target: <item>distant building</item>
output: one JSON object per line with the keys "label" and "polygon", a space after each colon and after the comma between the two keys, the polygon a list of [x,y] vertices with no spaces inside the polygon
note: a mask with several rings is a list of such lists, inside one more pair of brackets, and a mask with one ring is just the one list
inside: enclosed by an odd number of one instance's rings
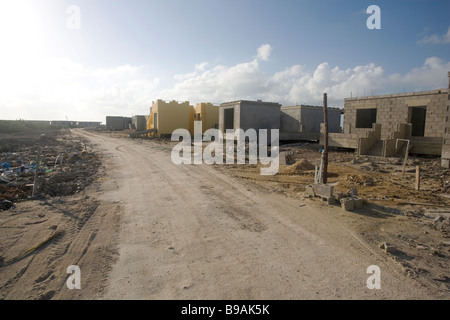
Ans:
{"label": "distant building", "polygon": [[267,129],[268,133],[268,141],[272,140],[270,134],[271,129],[280,129],[280,109],[281,105],[279,103],[258,101],[239,100],[220,104],[219,110],[219,129],[225,138],[227,138],[226,130],[231,129],[235,130],[240,129],[246,131],[249,129],[255,129],[258,134],[260,129]]}
{"label": "distant building", "polygon": [[75,124],[77,124],[77,126],[82,127],[97,127],[101,125],[101,122],[97,122],[83,121],[79,121]]}
{"label": "distant building", "polygon": [[115,116],[107,116],[106,119],[106,129],[112,131],[122,131],[126,129],[130,129],[131,125],[131,117]]}
{"label": "distant building", "polygon": [[139,132],[139,131],[143,131],[146,130],[146,123],[147,123],[145,115],[136,115],[131,118],[132,128]]}
{"label": "distant building", "polygon": [[[295,105],[297,106],[281,106],[280,123],[280,140],[320,140],[320,126],[324,121],[323,106]],[[340,132],[340,123],[343,110],[338,108],[327,108],[328,128],[329,132],[338,133]]]}
{"label": "distant building", "polygon": [[157,129],[156,136],[167,135],[171,135],[175,129],[186,129],[193,135],[193,130],[194,108],[190,105],[188,101],[183,102],[171,101],[164,101],[159,99],[155,102],[153,102],[150,111],[150,116],[147,122],[147,129]]}
{"label": "distant building", "polygon": [[365,155],[392,156],[401,151],[405,153],[406,142],[396,139],[405,139],[410,141],[410,153],[428,155],[441,155],[450,158],[447,150],[446,143],[450,143],[444,136],[450,132],[448,118],[449,112],[448,101],[448,89],[439,89],[437,90],[352,98],[344,98],[344,118],[343,133],[329,133],[329,146],[349,148],[355,149],[358,154]]}
{"label": "distant building", "polygon": [[76,126],[77,124],[77,122],[75,121],[57,120],[54,120],[50,121],[51,126],[52,125],[65,126]]}
{"label": "distant building", "polygon": [[203,133],[209,129],[219,129],[219,107],[214,105],[210,103],[198,103],[195,108],[194,121],[202,121],[202,129]]}

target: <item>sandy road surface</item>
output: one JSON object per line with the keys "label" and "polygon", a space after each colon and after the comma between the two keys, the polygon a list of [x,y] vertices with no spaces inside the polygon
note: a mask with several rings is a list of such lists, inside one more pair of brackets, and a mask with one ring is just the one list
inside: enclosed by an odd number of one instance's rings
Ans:
{"label": "sandy road surface", "polygon": [[[405,277],[396,266],[380,252],[369,247],[351,230],[339,223],[340,208],[311,204],[250,188],[241,182],[207,165],[174,165],[170,158],[171,146],[149,141],[142,142],[111,137],[107,135],[79,132],[103,151],[107,172],[102,187],[101,200],[120,204],[121,213],[118,250],[119,256],[108,276],[108,283],[100,298],[125,299],[429,299],[437,298],[415,280]],[[372,265],[378,265],[381,270],[381,290],[368,289],[366,283],[368,276],[366,269]]]}

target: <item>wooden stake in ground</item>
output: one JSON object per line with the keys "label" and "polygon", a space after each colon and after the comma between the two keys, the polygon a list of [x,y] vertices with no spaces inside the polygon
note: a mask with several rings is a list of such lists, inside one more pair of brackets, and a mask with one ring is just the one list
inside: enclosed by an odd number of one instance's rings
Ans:
{"label": "wooden stake in ground", "polygon": [[34,181],[32,193],[32,197],[35,197],[35,195],[37,187],[37,182],[39,166],[40,158],[40,146],[38,149],[37,155],[36,166],[35,170]]}
{"label": "wooden stake in ground", "polygon": [[321,175],[322,180],[321,183],[326,185],[327,181],[327,177],[328,157],[328,128],[327,107],[327,93],[323,93],[323,104],[324,124],[324,145],[323,156],[322,177]]}
{"label": "wooden stake in ground", "polygon": [[419,191],[420,189],[420,166],[416,166],[416,175],[415,186],[415,190]]}
{"label": "wooden stake in ground", "polygon": [[403,163],[402,174],[404,174],[407,162],[409,151],[411,147],[410,144],[410,140],[404,139],[396,139],[396,143],[395,147],[396,151],[398,147],[398,141],[403,141],[407,142],[406,151],[404,161]]}
{"label": "wooden stake in ground", "polygon": [[409,142],[408,140],[407,147],[406,151],[403,165],[402,174],[406,173],[405,172],[405,170],[408,158],[409,152]]}

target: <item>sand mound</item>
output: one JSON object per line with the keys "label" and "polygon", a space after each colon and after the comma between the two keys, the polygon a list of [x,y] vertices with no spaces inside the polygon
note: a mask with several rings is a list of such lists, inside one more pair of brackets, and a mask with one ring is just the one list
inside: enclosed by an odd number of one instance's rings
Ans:
{"label": "sand mound", "polygon": [[285,173],[293,173],[291,174],[300,173],[306,171],[310,171],[315,169],[315,166],[305,159],[302,159],[295,162],[295,163],[289,166],[286,166],[284,170],[282,170],[284,174]]}

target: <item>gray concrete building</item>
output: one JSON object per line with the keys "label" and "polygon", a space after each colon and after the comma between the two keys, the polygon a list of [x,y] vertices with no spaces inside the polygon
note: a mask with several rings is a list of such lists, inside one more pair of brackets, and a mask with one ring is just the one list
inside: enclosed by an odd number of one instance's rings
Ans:
{"label": "gray concrete building", "polygon": [[357,153],[363,155],[392,156],[400,152],[404,154],[407,143],[399,139],[410,140],[410,153],[425,155],[442,155],[446,141],[443,136],[448,125],[448,89],[443,88],[436,90],[353,98],[344,98],[344,122],[342,134],[334,133],[329,133],[329,146],[349,148],[355,149]]}
{"label": "gray concrete building", "polygon": [[114,131],[122,131],[126,129],[130,129],[131,125],[131,117],[115,116],[106,116],[106,126],[107,130]]}
{"label": "gray concrete building", "polygon": [[143,131],[146,130],[147,123],[145,115],[136,115],[131,117],[132,121],[131,119],[132,127],[132,128],[139,132],[139,131]]}
{"label": "gray concrete building", "polygon": [[50,123],[51,125],[60,126],[76,126],[77,124],[77,122],[75,121],[59,120],[51,120]]}
{"label": "gray concrete building", "polygon": [[97,127],[101,125],[101,122],[87,121],[78,121],[77,124],[77,126],[84,127],[84,128],[89,127]]}
{"label": "gray concrete building", "polygon": [[[280,140],[320,140],[320,124],[324,122],[323,110],[322,106],[298,105],[294,106],[281,106],[280,123]],[[339,108],[327,108],[328,124],[328,131],[334,133],[340,133],[341,131],[340,123],[343,110]]]}
{"label": "gray concrete building", "polygon": [[279,103],[259,101],[239,100],[230,102],[222,103],[219,107],[219,129],[223,134],[226,139],[226,129],[242,129],[246,131],[249,129],[255,129],[258,133],[260,129],[268,129],[268,133],[270,136],[270,129],[280,129],[280,109],[281,105]]}

